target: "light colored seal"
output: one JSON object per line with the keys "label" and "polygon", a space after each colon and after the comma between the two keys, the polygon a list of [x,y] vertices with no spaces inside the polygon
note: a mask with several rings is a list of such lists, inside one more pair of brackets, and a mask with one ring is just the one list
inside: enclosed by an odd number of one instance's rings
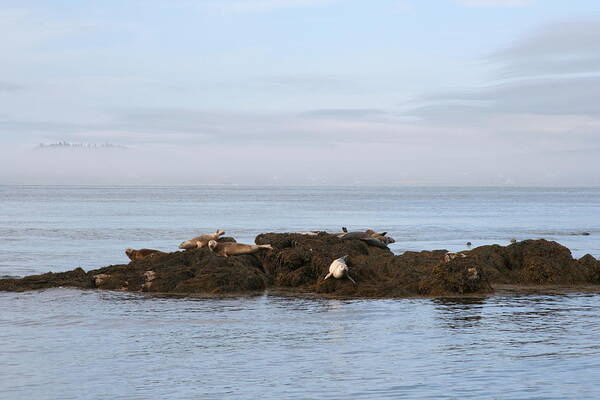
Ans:
{"label": "light colored seal", "polygon": [[125,254],[127,255],[129,259],[133,261],[137,261],[142,260],[148,257],[162,254],[166,254],[163,252],[158,250],[148,249],[144,249],[136,250],[129,248],[125,250]]}
{"label": "light colored seal", "polygon": [[443,261],[447,263],[454,259],[459,257],[461,258],[465,258],[467,254],[461,253],[447,252],[443,257]]}
{"label": "light colored seal", "polygon": [[349,269],[347,265],[347,260],[349,256],[345,255],[343,257],[336,259],[330,264],[329,269],[329,273],[325,276],[324,280],[325,280],[332,276],[337,279],[341,279],[346,277],[355,284],[357,283],[354,280],[349,274]]}
{"label": "light colored seal", "polygon": [[190,250],[191,249],[201,248],[207,246],[210,240],[218,240],[221,236],[225,234],[225,231],[219,229],[215,232],[211,234],[206,234],[198,236],[186,241],[182,242],[179,246],[180,249]]}
{"label": "light colored seal", "polygon": [[227,257],[231,255],[237,255],[252,254],[264,249],[271,250],[273,249],[270,244],[260,245],[253,245],[237,243],[227,242],[218,242],[215,240],[210,240],[208,243],[208,248],[214,253],[219,256]]}
{"label": "light colored seal", "polygon": [[295,234],[298,234],[308,236],[318,236],[320,232],[318,231],[307,231],[303,232],[295,232]]}

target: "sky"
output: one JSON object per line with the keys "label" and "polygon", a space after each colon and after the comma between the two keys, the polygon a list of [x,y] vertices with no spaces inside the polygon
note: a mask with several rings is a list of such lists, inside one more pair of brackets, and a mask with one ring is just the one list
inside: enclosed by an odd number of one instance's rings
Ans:
{"label": "sky", "polygon": [[[600,2],[593,0],[377,0],[135,0],[74,1],[0,0],[0,153],[0,184],[163,185],[233,184],[240,185],[307,185],[600,186]],[[110,143],[119,147],[108,149],[37,149],[37,145],[63,141],[88,144]]]}

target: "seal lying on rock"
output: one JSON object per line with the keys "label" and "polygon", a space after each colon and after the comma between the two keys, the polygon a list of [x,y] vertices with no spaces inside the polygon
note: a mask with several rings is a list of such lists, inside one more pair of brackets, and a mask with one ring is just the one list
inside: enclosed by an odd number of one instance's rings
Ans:
{"label": "seal lying on rock", "polygon": [[329,273],[325,276],[324,280],[325,280],[332,276],[337,279],[340,279],[346,277],[355,284],[357,283],[351,278],[349,274],[349,270],[346,262],[349,256],[346,255],[333,261],[330,265],[329,269]]}
{"label": "seal lying on rock", "polygon": [[382,248],[387,248],[387,243],[393,243],[396,241],[394,239],[386,236],[387,232],[380,233],[370,229],[363,231],[358,231],[348,232],[346,228],[342,227],[343,232],[335,234],[342,239],[358,239],[364,241],[369,245]]}
{"label": "seal lying on rock", "polygon": [[382,241],[377,238],[371,238],[360,238],[359,240],[363,241],[369,245],[385,249],[388,249],[388,247],[386,243]]}
{"label": "seal lying on rock", "polygon": [[336,234],[339,238],[346,239],[356,239],[371,238],[375,238],[384,241],[388,241],[389,243],[393,243],[396,241],[392,238],[387,236],[387,232],[378,232],[371,229],[368,229],[364,231],[354,231],[350,232],[344,227],[342,227],[342,232]]}
{"label": "seal lying on rock", "polygon": [[130,260],[134,261],[138,261],[143,259],[147,257],[162,254],[167,254],[163,252],[158,250],[148,249],[144,249],[136,250],[129,248],[125,250],[125,253]]}
{"label": "seal lying on rock", "polygon": [[383,243],[388,244],[395,243],[395,239],[391,238],[393,237],[379,235],[377,236],[372,236],[372,238],[376,239],[382,242]]}
{"label": "seal lying on rock", "polygon": [[252,254],[257,252],[263,249],[274,250],[270,244],[258,245],[251,245],[238,243],[234,243],[228,242],[220,243],[215,240],[210,240],[208,243],[208,247],[215,255],[227,257],[231,255],[235,255]]}
{"label": "seal lying on rock", "polygon": [[201,248],[207,246],[209,241],[214,240],[218,240],[221,236],[225,234],[225,231],[219,229],[214,233],[210,234],[206,234],[198,236],[186,241],[182,242],[179,246],[180,249],[190,250],[191,249]]}
{"label": "seal lying on rock", "polygon": [[462,258],[466,257],[466,254],[462,253],[461,253],[448,252],[444,255],[443,260],[445,263],[449,262],[454,259],[459,257]]}

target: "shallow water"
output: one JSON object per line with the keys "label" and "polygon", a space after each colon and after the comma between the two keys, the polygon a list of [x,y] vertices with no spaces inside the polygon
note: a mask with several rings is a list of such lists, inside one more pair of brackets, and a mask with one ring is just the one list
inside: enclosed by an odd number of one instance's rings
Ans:
{"label": "shallow water", "polygon": [[173,298],[124,293],[56,289],[32,293],[0,293],[0,397],[8,399],[115,399],[264,398],[268,399],[297,398],[534,399],[596,399],[600,397],[600,321],[597,310],[600,296],[587,294],[497,296],[483,299],[327,300],[266,296],[223,299]]}
{"label": "shallow water", "polygon": [[[599,294],[526,294],[459,299],[332,300],[269,296],[226,298],[171,297],[132,293],[56,289],[34,292],[0,294],[0,399],[93,399],[286,398],[535,399],[600,399],[600,337]],[[126,261],[124,247],[150,247],[173,251],[179,242],[197,233],[222,228],[241,241],[250,242],[261,232],[371,227],[389,231],[397,240],[393,251],[445,248],[451,250],[464,249],[467,240],[476,245],[494,243],[507,244],[510,238],[546,237],[567,245],[577,257],[587,253],[600,257],[600,189],[430,188],[252,188],[230,187],[152,188],[28,187],[0,186],[0,275],[22,275],[83,267],[87,269]],[[586,231],[590,236],[574,235]]]}

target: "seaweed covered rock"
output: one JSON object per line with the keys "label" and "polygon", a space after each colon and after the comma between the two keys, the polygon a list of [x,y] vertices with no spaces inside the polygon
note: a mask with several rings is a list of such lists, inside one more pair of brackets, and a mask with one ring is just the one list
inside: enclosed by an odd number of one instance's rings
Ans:
{"label": "seaweed covered rock", "polygon": [[94,283],[88,274],[80,268],[71,271],[56,273],[50,272],[38,275],[33,275],[22,278],[18,278],[0,279],[0,291],[23,291],[65,286],[74,287],[85,289],[94,287]]}
{"label": "seaweed covered rock", "polygon": [[224,293],[262,291],[266,288],[267,279],[262,269],[262,265],[256,256],[252,255],[225,258],[216,256],[206,248],[170,253],[155,256],[139,261],[133,261],[126,265],[117,265],[94,270],[89,272],[97,288],[135,291],[173,293],[200,293],[219,294]]}
{"label": "seaweed covered rock", "polygon": [[[253,254],[220,257],[206,248],[155,254],[126,264],[110,266],[86,272],[79,268],[69,272],[41,274],[18,279],[0,279],[0,291],[21,291],[63,286],[144,292],[214,294],[263,292],[267,287],[297,294],[316,294],[324,296],[369,297],[446,296],[489,292],[494,284],[529,285],[600,285],[600,262],[589,254],[578,260],[572,258],[570,251],[559,243],[543,240],[527,240],[504,247],[496,245],[484,246],[449,257],[446,250],[423,251],[419,252],[408,251],[400,255],[394,255],[389,249],[376,246],[357,238],[343,238],[323,232],[314,235],[306,235],[294,233],[272,233],[257,235],[256,244],[270,244],[273,249]],[[325,280],[331,261],[346,255],[350,274],[356,283],[347,278]]]}
{"label": "seaweed covered rock", "polygon": [[[485,292],[489,290],[489,284],[480,268],[476,278],[470,279],[468,269],[476,267],[472,265],[457,264],[453,267],[440,266],[446,250],[415,252],[408,252],[395,257],[391,251],[375,246],[371,246],[359,239],[342,239],[336,236],[323,233],[316,236],[310,236],[298,234],[277,234],[271,233],[260,235],[255,239],[258,244],[270,243],[274,249],[272,253],[264,255],[262,260],[265,270],[272,278],[274,285],[297,291],[313,292],[321,294],[352,297],[401,297],[425,294],[445,294]],[[356,284],[347,279],[332,279],[324,280],[332,261],[344,255],[350,256],[347,262]],[[439,274],[432,274],[436,266]]]}
{"label": "seaweed covered rock", "polygon": [[322,279],[328,272],[328,268],[332,261],[345,255],[353,256],[372,256],[379,255],[394,256],[390,250],[369,246],[363,241],[356,239],[341,239],[334,235],[324,233],[314,236],[290,233],[269,233],[256,236],[255,244],[271,244],[273,251],[265,253],[261,256],[264,270],[272,279],[274,285],[283,287],[304,288],[312,291],[318,279]]}
{"label": "seaweed covered rock", "polygon": [[492,288],[485,273],[474,258],[468,256],[463,258],[459,257],[446,262],[441,262],[432,268],[427,277],[420,282],[420,292],[425,295],[432,295],[437,296],[452,293],[464,294],[490,292]]}
{"label": "seaweed covered rock", "polygon": [[600,283],[600,263],[591,256],[584,257],[580,260],[573,259],[570,250],[556,242],[541,239],[537,240],[527,240],[515,243],[505,247],[496,245],[479,247],[468,253],[477,259],[477,263],[486,273],[492,283],[531,285],[561,285],[591,283]]}

